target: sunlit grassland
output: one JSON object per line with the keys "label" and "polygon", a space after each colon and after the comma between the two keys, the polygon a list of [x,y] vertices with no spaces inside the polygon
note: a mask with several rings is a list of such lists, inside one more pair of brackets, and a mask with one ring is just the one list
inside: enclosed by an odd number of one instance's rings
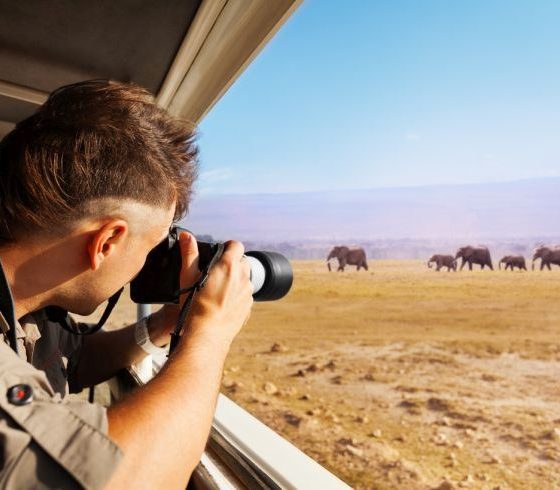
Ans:
{"label": "sunlit grassland", "polygon": [[[295,261],[293,289],[287,297],[277,302],[256,303],[250,320],[234,342],[225,369],[224,392],[356,488],[431,488],[445,477],[457,482],[475,474],[482,489],[491,482],[511,488],[531,488],[543,482],[560,483],[560,472],[555,470],[554,461],[560,462],[560,453],[546,434],[560,423],[556,408],[560,403],[560,392],[556,383],[560,353],[560,269],[540,272],[483,271],[437,272],[419,261],[371,261],[368,273],[349,268],[343,273],[329,272],[323,261]],[[350,440],[364,454],[358,457],[347,454],[339,441]],[[488,452],[500,455],[501,464],[487,464]],[[270,381],[279,389],[272,397],[262,389]],[[302,421],[296,428],[285,421],[286,413]],[[437,443],[440,430],[445,430],[450,442]],[[276,354],[270,352],[273,344],[282,344],[283,351]],[[380,429],[381,438],[371,438],[374,429]],[[336,367],[331,370],[324,367],[333,360]],[[450,453],[459,459],[450,466]],[[405,399],[411,408],[402,408],[401,401]],[[367,414],[368,423],[359,422]]]}
{"label": "sunlit grassland", "polygon": [[539,348],[544,344],[557,342],[560,329],[560,270],[519,272],[478,270],[457,272],[435,271],[419,261],[370,261],[369,273],[348,267],[345,272],[328,272],[323,261],[294,261],[294,285],[289,295],[280,301],[256,304],[250,322],[241,333],[235,345],[240,346],[250,342],[265,343],[278,340],[329,347],[334,343],[361,341],[379,343],[422,340],[454,342],[463,349],[474,349],[473,353],[484,354],[477,348],[483,344],[492,349],[519,349],[523,355],[547,356],[550,352]]}

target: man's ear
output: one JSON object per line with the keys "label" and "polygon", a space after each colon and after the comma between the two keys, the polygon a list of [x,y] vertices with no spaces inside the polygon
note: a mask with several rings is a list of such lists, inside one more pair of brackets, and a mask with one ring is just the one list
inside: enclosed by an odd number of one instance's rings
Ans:
{"label": "man's ear", "polygon": [[122,244],[129,228],[127,222],[121,219],[115,219],[105,223],[101,228],[93,232],[88,243],[88,249],[89,259],[92,270],[97,270],[103,261],[111,255],[115,251],[115,247]]}

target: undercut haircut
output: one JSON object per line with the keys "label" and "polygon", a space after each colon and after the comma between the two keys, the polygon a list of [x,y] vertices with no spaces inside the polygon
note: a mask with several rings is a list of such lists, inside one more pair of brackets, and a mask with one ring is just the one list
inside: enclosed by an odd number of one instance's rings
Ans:
{"label": "undercut haircut", "polygon": [[104,80],[91,80],[61,87],[50,94],[49,98],[33,115],[22,121],[0,142],[0,243],[16,242],[28,233],[55,235],[67,233],[77,221],[95,216],[95,207],[87,204],[105,198],[126,199],[166,209],[176,202],[175,221],[187,214],[198,169],[198,149],[195,143],[196,132],[193,124],[173,117],[165,110],[156,105],[153,96],[146,90],[136,85]]}

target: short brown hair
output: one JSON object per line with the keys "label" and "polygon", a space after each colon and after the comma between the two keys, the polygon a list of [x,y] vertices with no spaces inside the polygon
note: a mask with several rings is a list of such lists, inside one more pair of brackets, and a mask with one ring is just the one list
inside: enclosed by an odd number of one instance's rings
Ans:
{"label": "short brown hair", "polygon": [[155,104],[153,96],[140,86],[104,80],[92,80],[62,87],[54,91],[36,113],[19,123],[0,143],[0,241],[6,243],[15,241],[23,234],[69,229],[75,220],[84,217],[87,203],[104,197],[127,198],[155,206],[168,207],[176,200],[175,219],[186,214],[198,168],[194,126],[171,116]]}

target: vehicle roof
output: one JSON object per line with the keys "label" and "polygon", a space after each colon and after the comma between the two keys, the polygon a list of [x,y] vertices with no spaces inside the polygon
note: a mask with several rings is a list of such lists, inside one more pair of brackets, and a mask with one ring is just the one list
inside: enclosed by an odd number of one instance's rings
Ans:
{"label": "vehicle roof", "polygon": [[138,83],[156,94],[157,102],[176,115],[198,122],[221,96],[297,7],[302,0],[255,0],[248,2],[233,0],[167,0],[163,2],[147,2],[143,0],[127,0],[111,1],[59,0],[55,2],[0,0],[0,136],[9,131],[14,124],[31,114],[47,97],[49,92],[62,85],[87,79],[104,78]]}

